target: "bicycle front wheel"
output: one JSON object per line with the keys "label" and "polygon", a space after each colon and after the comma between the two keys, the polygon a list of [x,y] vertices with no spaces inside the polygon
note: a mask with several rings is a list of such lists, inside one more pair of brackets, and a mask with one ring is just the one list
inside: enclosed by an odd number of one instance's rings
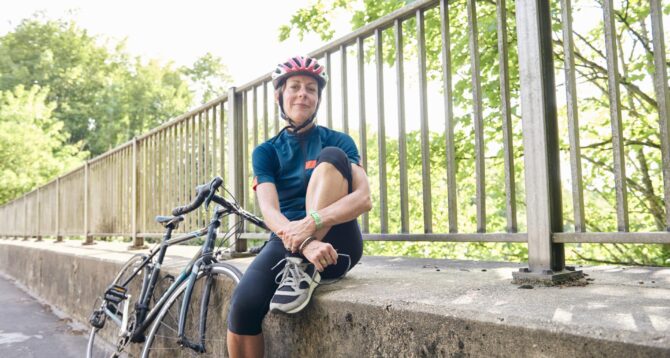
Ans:
{"label": "bicycle front wheel", "polygon": [[[122,329],[121,324],[125,319],[128,323],[127,331],[132,328],[134,318],[135,306],[144,281],[147,277],[147,268],[145,267],[134,276],[125,288],[130,298],[115,304],[106,301],[102,297],[100,306],[96,305],[94,308],[103,324],[101,328],[97,328],[93,327],[89,335],[89,340],[87,346],[87,358],[120,357],[130,356],[126,353],[123,353],[124,349],[129,342],[128,336]],[[145,255],[141,254],[137,254],[127,261],[116,276],[112,283],[114,285],[120,285],[126,281],[144,261]],[[127,312],[127,318],[123,316]]]}
{"label": "bicycle front wheel", "polygon": [[242,274],[235,266],[225,263],[212,264],[210,273],[199,272],[197,276],[189,305],[185,328],[185,336],[194,343],[200,343],[200,316],[203,294],[205,294],[205,284],[209,276],[212,278],[209,300],[205,320],[206,328],[204,353],[199,353],[192,349],[179,346],[178,341],[178,333],[179,317],[188,281],[183,282],[169,298],[159,313],[147,337],[142,354],[143,358],[176,357],[220,357],[226,355],[226,336],[227,326],[226,319],[232,291],[241,279]]}

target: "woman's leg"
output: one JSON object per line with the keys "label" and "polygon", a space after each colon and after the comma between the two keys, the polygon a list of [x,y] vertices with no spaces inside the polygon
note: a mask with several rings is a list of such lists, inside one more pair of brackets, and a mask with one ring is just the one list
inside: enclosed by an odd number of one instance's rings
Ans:
{"label": "woman's leg", "polygon": [[232,358],[262,358],[264,355],[264,341],[263,334],[248,336],[250,335],[239,335],[234,333],[229,330],[227,336],[228,355]]}
{"label": "woman's leg", "polygon": [[275,276],[278,270],[272,271],[272,267],[285,257],[286,251],[280,239],[275,237],[269,240],[265,246],[247,269],[233,294],[228,319],[228,327],[227,340],[229,357],[263,357],[264,351],[264,344],[262,332],[262,322],[269,309],[269,303],[277,288],[275,281]]}
{"label": "woman's leg", "polygon": [[[264,353],[264,342],[260,327],[263,317],[267,314],[271,298],[277,288],[271,268],[287,254],[279,238],[269,241],[246,271],[234,294],[229,315],[229,329],[227,335],[229,357],[262,357]],[[306,195],[306,211],[317,210],[328,206],[351,192],[351,165],[343,151],[338,148],[329,147],[323,150],[309,182]],[[362,251],[362,243],[356,220],[351,222],[335,226],[331,235],[326,237],[331,227],[324,227],[316,233],[317,237],[333,244],[336,249],[340,246],[357,261]],[[341,266],[339,264],[330,268],[332,273]],[[339,244],[343,240],[351,241],[351,243]],[[352,224],[357,230],[350,230]],[[346,228],[343,232],[340,227]],[[345,237],[353,234],[353,237]]]}
{"label": "woman's leg", "polygon": [[[317,211],[320,209],[328,206],[345,196],[351,191],[351,171],[350,164],[345,154],[341,149],[334,147],[328,147],[323,149],[319,156],[318,163],[311,176],[306,193],[306,203],[305,201],[307,216],[312,210]],[[326,235],[331,227],[324,227],[314,235],[321,241]]]}
{"label": "woman's leg", "polygon": [[[319,156],[317,165],[313,172],[307,189],[306,200],[306,209],[308,215],[311,210],[318,210],[332,204],[352,191],[352,179],[351,164],[346,155],[339,147],[328,147],[323,149]],[[325,271],[321,273],[321,277],[328,279],[342,276],[358,262],[362,255],[363,244],[360,229],[356,220],[355,220],[330,227],[324,227],[315,234],[317,238],[331,244],[341,254],[349,255],[349,260],[339,260],[336,265],[327,267]]]}

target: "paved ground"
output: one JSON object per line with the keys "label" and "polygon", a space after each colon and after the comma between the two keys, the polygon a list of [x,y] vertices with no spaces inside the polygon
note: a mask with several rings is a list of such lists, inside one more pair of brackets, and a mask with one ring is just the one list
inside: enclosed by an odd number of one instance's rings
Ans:
{"label": "paved ground", "polygon": [[67,318],[60,318],[53,312],[49,306],[42,304],[18,287],[12,280],[0,275],[0,357],[7,358],[53,357],[66,358],[70,357],[75,358],[84,357],[87,340],[87,333],[75,325]]}

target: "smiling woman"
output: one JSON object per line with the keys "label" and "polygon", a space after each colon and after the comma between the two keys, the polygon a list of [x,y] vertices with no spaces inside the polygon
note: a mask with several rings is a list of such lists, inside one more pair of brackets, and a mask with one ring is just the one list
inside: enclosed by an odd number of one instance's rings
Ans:
{"label": "smiling woman", "polygon": [[275,137],[258,146],[253,152],[254,186],[265,222],[273,232],[269,240],[247,270],[236,289],[230,307],[228,330],[228,349],[231,357],[263,357],[262,322],[268,311],[294,314],[305,308],[321,279],[335,279],[343,277],[361,258],[363,245],[357,217],[371,208],[370,192],[366,174],[360,166],[360,156],[352,139],[348,135],[314,124],[314,119],[320,103],[322,91],[328,80],[325,69],[314,58],[295,56],[278,65],[272,75],[276,101],[287,124]]}
{"label": "smiling woman", "polygon": [[289,78],[286,82],[286,89],[283,97],[283,101],[282,105],[287,116],[292,119],[295,124],[299,126],[307,121],[311,115],[315,113],[319,97],[318,92],[318,85],[316,80],[310,76],[299,75]]}

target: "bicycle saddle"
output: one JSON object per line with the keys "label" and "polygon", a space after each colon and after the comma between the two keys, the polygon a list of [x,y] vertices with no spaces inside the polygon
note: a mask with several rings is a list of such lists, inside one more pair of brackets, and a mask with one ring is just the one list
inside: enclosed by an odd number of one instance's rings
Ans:
{"label": "bicycle saddle", "polygon": [[155,217],[155,221],[163,226],[167,228],[168,226],[172,225],[173,230],[174,229],[178,228],[180,222],[184,220],[184,216],[160,216],[160,215]]}

